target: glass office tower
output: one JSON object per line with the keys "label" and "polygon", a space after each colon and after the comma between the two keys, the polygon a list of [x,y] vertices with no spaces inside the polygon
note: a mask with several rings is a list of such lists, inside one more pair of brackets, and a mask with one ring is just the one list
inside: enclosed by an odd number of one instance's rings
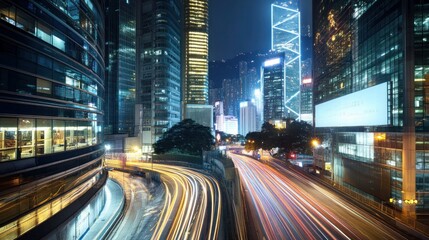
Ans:
{"label": "glass office tower", "polygon": [[180,102],[181,86],[180,76],[181,70],[180,47],[181,32],[180,34],[181,0],[172,1],[160,0],[143,0],[138,6],[138,27],[137,31],[138,35],[138,71],[138,82],[137,101],[141,107],[141,124],[143,147],[143,152],[150,152],[153,144],[171,127],[180,121],[181,117],[181,108]]}
{"label": "glass office tower", "polygon": [[301,52],[300,13],[297,7],[296,1],[291,1],[287,3],[279,3],[271,5],[271,49],[277,52],[282,52],[284,55],[284,63],[285,99],[284,106],[292,118],[299,119],[300,117],[300,99],[299,92],[300,94],[301,71]]}
{"label": "glass office tower", "polygon": [[[0,239],[16,238],[25,235],[39,225],[49,221],[53,215],[74,204],[83,204],[76,201],[104,185],[107,175],[102,169],[102,160],[104,153],[102,132],[103,122],[104,87],[104,20],[103,1],[92,0],[70,1],[29,1],[25,0],[17,1],[2,0],[0,4],[0,197]],[[51,222],[48,226],[54,226],[59,222]]]}
{"label": "glass office tower", "polygon": [[196,104],[199,105],[208,105],[208,21],[208,0],[184,0],[184,37],[182,47],[183,45],[183,62],[182,60],[183,68],[182,101],[183,101],[183,118],[187,118],[187,109]]}
{"label": "glass office tower", "polygon": [[285,65],[284,61],[283,54],[280,54],[270,59],[266,60],[263,64],[261,72],[262,78],[261,84],[263,99],[263,122],[269,122],[273,124],[277,121],[281,121],[287,117],[291,117],[285,106],[286,98],[286,94],[285,90],[286,86],[285,81]]}
{"label": "glass office tower", "polygon": [[107,0],[106,4],[106,95],[105,122],[105,133],[109,135],[114,134],[126,134],[129,136],[134,136],[135,118],[136,78],[136,0]]}
{"label": "glass office tower", "polygon": [[427,1],[410,1],[406,0],[378,1],[343,0],[332,2],[321,2],[313,6],[315,42],[314,49],[314,85],[315,125],[318,133],[324,134],[325,163],[332,166],[332,177],[335,182],[352,189],[376,201],[385,202],[401,209],[412,216],[416,213],[429,212],[429,121],[429,61],[428,57],[429,5]]}

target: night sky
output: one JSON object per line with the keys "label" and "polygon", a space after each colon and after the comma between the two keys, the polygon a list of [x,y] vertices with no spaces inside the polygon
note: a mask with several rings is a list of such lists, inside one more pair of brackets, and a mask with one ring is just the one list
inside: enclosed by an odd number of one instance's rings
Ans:
{"label": "night sky", "polygon": [[[209,56],[210,60],[229,59],[241,52],[262,51],[268,51],[270,47],[270,25],[271,3],[276,2],[273,0],[209,0]],[[311,0],[302,0],[302,24],[309,24],[311,20]]]}

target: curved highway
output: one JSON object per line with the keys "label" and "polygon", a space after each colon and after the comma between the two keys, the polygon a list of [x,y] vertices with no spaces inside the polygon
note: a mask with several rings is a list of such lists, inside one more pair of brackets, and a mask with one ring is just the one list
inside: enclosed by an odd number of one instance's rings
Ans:
{"label": "curved highway", "polygon": [[294,172],[287,170],[282,166],[274,163],[270,166],[249,157],[228,153],[239,171],[245,191],[245,197],[248,204],[248,215],[256,233],[255,239],[384,239],[410,239],[410,236],[404,235],[361,209],[338,196],[332,191]]}
{"label": "curved highway", "polygon": [[[151,230],[151,239],[218,239],[220,230],[221,218],[221,193],[219,184],[215,179],[201,172],[183,167],[159,164],[153,164],[137,162],[128,162],[126,166],[132,169],[139,168],[145,171],[152,171],[160,174],[162,183],[165,191],[164,196],[164,200],[161,204],[160,211],[155,211],[151,214],[159,214],[158,220]],[[119,166],[118,162],[114,165],[110,165],[115,162],[111,160],[108,165],[115,166]]]}
{"label": "curved highway", "polygon": [[110,233],[109,239],[120,239],[124,240],[133,239],[150,239],[153,234],[154,228],[159,218],[164,200],[164,193],[163,188],[157,187],[151,188],[150,184],[145,184],[143,179],[140,177],[134,177],[128,173],[116,171],[110,171],[109,176],[119,182],[123,189],[126,196],[126,210],[122,219],[111,234]]}

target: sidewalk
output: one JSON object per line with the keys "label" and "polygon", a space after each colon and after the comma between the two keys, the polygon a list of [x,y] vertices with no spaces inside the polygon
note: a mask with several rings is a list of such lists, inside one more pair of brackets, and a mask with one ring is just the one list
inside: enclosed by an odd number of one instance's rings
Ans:
{"label": "sidewalk", "polygon": [[83,240],[88,239],[88,240],[99,239],[104,239],[109,232],[110,229],[115,223],[120,216],[124,207],[125,199],[123,190],[118,183],[108,178],[106,185],[104,189],[106,196],[106,202],[104,207],[101,213],[98,218],[88,231],[82,238]]}

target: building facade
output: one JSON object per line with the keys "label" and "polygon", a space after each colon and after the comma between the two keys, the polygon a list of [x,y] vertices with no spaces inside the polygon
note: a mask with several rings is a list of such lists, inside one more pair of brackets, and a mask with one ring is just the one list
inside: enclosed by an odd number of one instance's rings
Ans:
{"label": "building facade", "polygon": [[239,126],[239,132],[242,136],[246,136],[249,132],[255,132],[257,129],[257,112],[256,107],[252,101],[245,101],[240,103],[240,107]]}
{"label": "building facade", "polygon": [[223,102],[221,101],[216,101],[214,105],[215,126],[215,130],[218,131],[224,132],[225,128],[224,121],[225,118],[224,117]]}
{"label": "building facade", "polygon": [[291,118],[298,119],[300,118],[300,99],[301,67],[301,37],[300,14],[298,7],[297,1],[290,1],[286,3],[275,4],[271,4],[271,50],[283,53],[284,76],[285,86],[284,90],[285,92],[285,99],[284,106]]}
{"label": "building facade", "polygon": [[240,91],[236,90],[240,88],[240,83],[239,79],[235,78],[231,78],[233,79],[224,79],[222,86],[223,92],[223,98],[225,115],[231,115],[236,117],[240,116],[239,115]]}
{"label": "building facade", "polygon": [[311,125],[312,125],[313,121],[313,98],[312,100],[313,92],[313,83],[312,78],[304,78],[301,83],[300,92],[300,120],[305,121]]}
{"label": "building facade", "polygon": [[143,152],[151,151],[152,146],[162,135],[166,131],[181,120],[181,109],[180,102],[181,86],[180,75],[181,71],[180,44],[181,35],[180,30],[181,4],[180,0],[173,1],[159,0],[143,0],[138,5],[137,50],[137,80],[137,95],[138,111],[142,113],[137,120],[139,123],[143,148]]}
{"label": "building facade", "polygon": [[325,142],[324,148],[327,154],[321,153],[327,165],[332,168],[331,175],[334,181],[374,200],[391,204],[412,216],[429,210],[429,124],[427,120],[429,115],[429,75],[428,60],[429,3],[425,1],[396,0],[392,1],[369,1],[346,0],[331,2],[321,2],[313,6],[315,46],[313,56],[315,124],[318,133],[324,135]]}
{"label": "building facade", "polygon": [[104,80],[104,1],[93,0],[79,1],[11,1],[5,0],[0,3],[0,101],[0,200],[2,204],[0,211],[0,239],[31,238],[30,232],[38,231],[36,226],[51,221],[50,217],[73,204],[80,204],[76,200],[88,195],[93,189],[101,189],[108,175],[102,169],[102,160],[104,156],[103,134]]}
{"label": "building facade", "polygon": [[224,132],[228,134],[237,135],[238,133],[238,118],[234,116],[226,115],[224,117]]}
{"label": "building facade", "polygon": [[284,58],[282,58],[283,53],[273,58],[266,60],[263,64],[261,72],[262,72],[262,82],[261,86],[262,90],[263,106],[263,122],[268,122],[272,123],[277,120],[281,120],[289,116],[285,104],[286,100],[285,85],[285,77]]}
{"label": "building facade", "polygon": [[130,136],[134,135],[135,122],[136,76],[136,0],[108,0],[106,4],[106,55],[105,59],[106,65],[106,91],[105,126],[105,133],[108,135],[123,134]]}
{"label": "building facade", "polygon": [[182,99],[184,106],[184,117],[186,117],[186,104],[195,104],[208,105],[208,22],[208,0],[184,0],[184,37],[182,47],[183,45],[183,70]]}

